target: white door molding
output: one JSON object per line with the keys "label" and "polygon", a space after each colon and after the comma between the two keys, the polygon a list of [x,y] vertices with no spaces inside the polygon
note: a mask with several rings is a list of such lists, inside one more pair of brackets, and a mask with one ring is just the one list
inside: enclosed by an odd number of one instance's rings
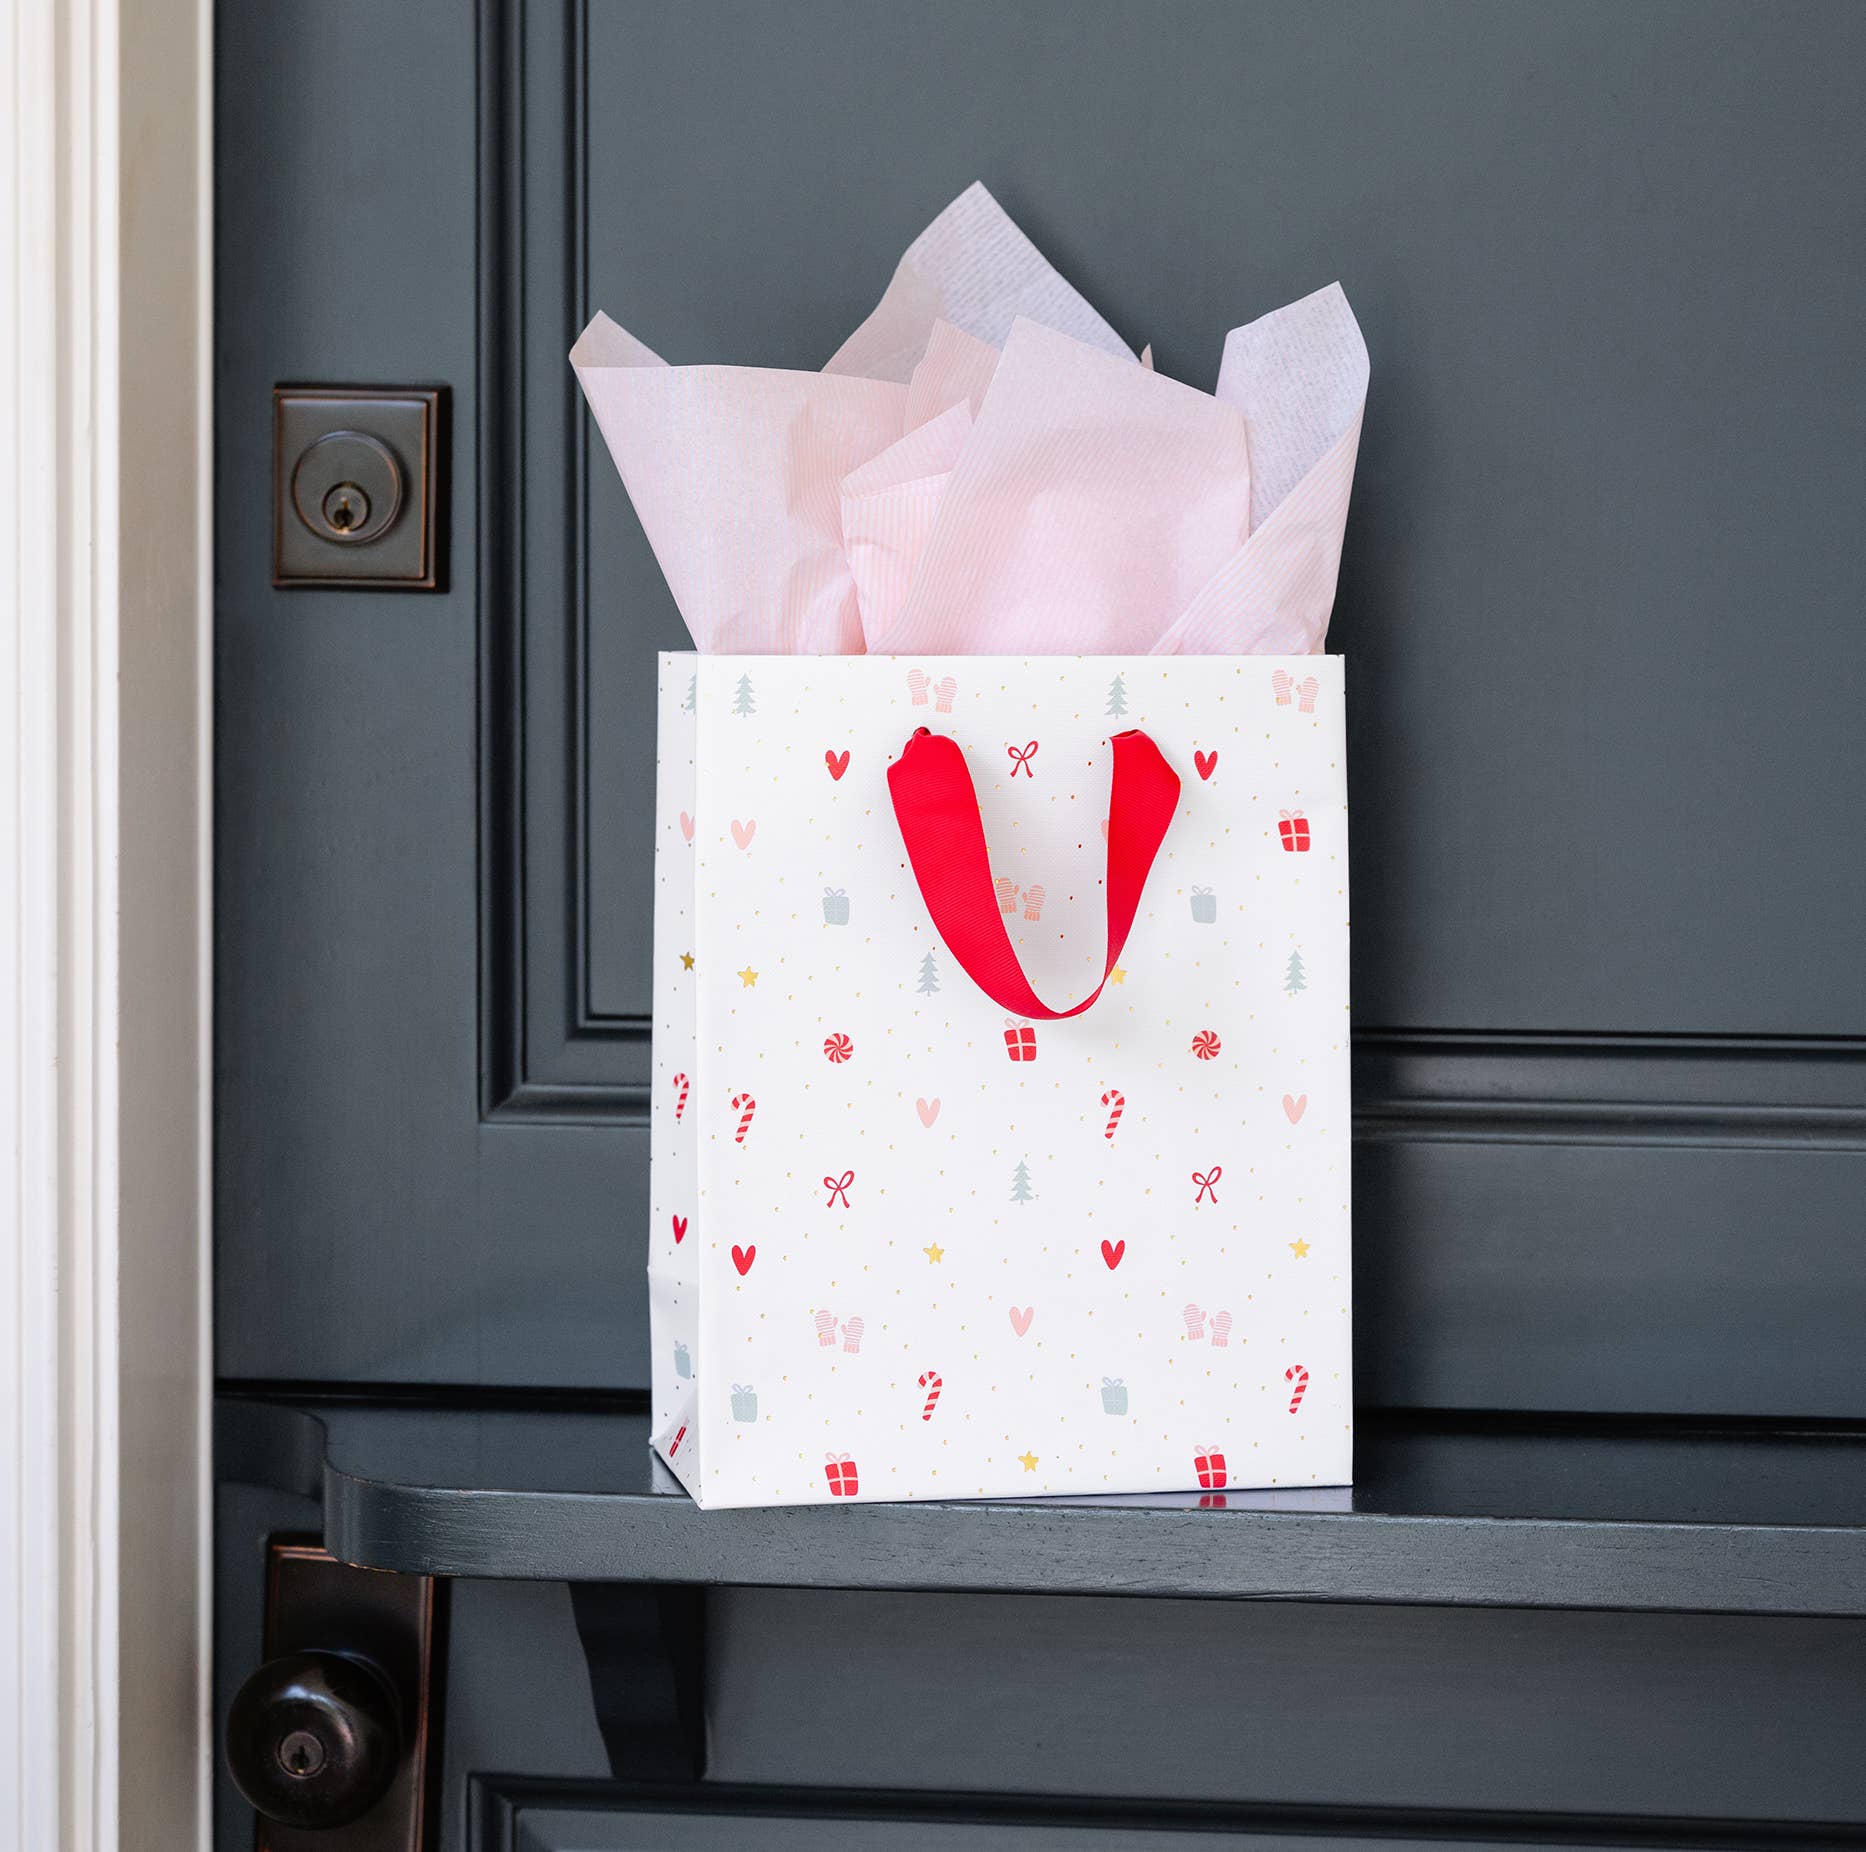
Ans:
{"label": "white door molding", "polygon": [[0,1848],[84,1852],[207,1846],[210,1752],[208,1367],[211,261],[210,0],[18,0],[0,19],[0,1032],[0,1818]]}

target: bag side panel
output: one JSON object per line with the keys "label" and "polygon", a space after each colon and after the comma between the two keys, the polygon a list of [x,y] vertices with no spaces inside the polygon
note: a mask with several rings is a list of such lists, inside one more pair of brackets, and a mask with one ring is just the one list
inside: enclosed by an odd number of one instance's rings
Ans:
{"label": "bag side panel", "polygon": [[700,1275],[697,1259],[702,1239],[695,1131],[702,1094],[691,957],[696,942],[694,817],[697,749],[697,657],[689,652],[663,652],[658,659],[657,766],[656,770],[649,1277],[654,1447],[691,1492],[698,1486],[698,1431],[695,1386],[701,1366]]}

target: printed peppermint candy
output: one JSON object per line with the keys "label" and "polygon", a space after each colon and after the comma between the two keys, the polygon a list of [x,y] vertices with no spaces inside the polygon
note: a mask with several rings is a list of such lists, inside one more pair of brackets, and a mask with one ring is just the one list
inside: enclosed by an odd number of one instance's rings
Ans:
{"label": "printed peppermint candy", "polygon": [[833,1064],[843,1064],[850,1060],[854,1051],[852,1039],[847,1034],[836,1032],[827,1037],[823,1044],[824,1055]]}

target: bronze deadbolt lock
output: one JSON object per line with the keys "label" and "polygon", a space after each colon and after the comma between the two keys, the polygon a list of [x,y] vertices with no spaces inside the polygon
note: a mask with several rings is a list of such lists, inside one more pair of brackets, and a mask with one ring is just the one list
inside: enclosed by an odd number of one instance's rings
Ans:
{"label": "bronze deadbolt lock", "polygon": [[439,481],[444,395],[439,388],[355,388],[281,387],[274,391],[274,584],[282,589],[305,587],[439,589]]}
{"label": "bronze deadbolt lock", "polygon": [[394,453],[384,443],[360,430],[337,430],[318,438],[300,454],[292,474],[292,501],[299,519],[319,539],[346,547],[366,544],[380,538],[394,523],[402,508],[404,474]]}

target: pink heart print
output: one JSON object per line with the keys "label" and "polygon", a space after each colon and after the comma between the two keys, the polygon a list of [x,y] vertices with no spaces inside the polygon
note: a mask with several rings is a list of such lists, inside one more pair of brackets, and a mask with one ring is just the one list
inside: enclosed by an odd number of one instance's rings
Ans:
{"label": "pink heart print", "polygon": [[916,1101],[916,1110],[923,1127],[931,1128],[939,1116],[941,1101],[937,1098],[930,1100],[919,1097]]}
{"label": "pink heart print", "polygon": [[1028,1333],[1034,1318],[1034,1305],[1020,1309],[1015,1307],[1009,1308],[1009,1319],[1015,1334],[1020,1338]]}
{"label": "pink heart print", "polygon": [[680,825],[684,838],[690,842],[693,838],[695,825],[694,818],[684,810],[680,814]]}
{"label": "pink heart print", "polygon": [[742,823],[736,819],[731,822],[731,833],[736,844],[741,850],[748,849],[755,834],[757,825],[755,820],[747,820]]}
{"label": "pink heart print", "polygon": [[1282,1103],[1286,1116],[1292,1125],[1298,1123],[1306,1110],[1308,1099],[1306,1093],[1295,1096],[1286,1093],[1283,1097]]}

